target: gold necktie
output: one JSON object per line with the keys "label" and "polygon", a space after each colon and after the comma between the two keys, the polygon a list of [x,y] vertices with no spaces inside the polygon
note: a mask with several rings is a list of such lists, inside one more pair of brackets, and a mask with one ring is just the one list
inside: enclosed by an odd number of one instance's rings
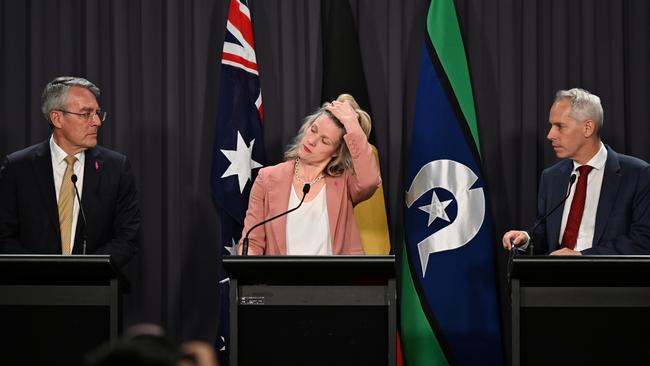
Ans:
{"label": "gold necktie", "polygon": [[71,178],[76,157],[69,155],[65,159],[67,165],[60,189],[58,204],[58,209],[61,237],[61,246],[63,255],[71,255],[71,239],[72,223],[74,200],[74,190]]}

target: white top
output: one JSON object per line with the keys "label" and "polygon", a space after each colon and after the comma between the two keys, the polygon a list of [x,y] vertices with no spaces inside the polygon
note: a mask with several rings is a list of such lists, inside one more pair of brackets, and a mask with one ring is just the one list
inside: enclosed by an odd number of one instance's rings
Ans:
{"label": "white top", "polygon": [[[587,177],[587,186],[584,210],[579,229],[576,245],[574,250],[579,251],[593,247],[593,240],[595,229],[595,224],[596,216],[604,174],[605,165],[607,158],[607,150],[601,141],[599,151],[584,165],[591,165],[593,168]],[[571,192],[565,203],[561,224],[559,239],[559,243],[561,243],[570,211],[571,204],[577,184],[574,184],[571,188]],[[579,178],[579,173],[577,169],[580,165],[574,161],[574,172]]]}
{"label": "white top", "polygon": [[[286,251],[287,255],[332,255],[332,248],[327,207],[325,186],[323,186],[317,196],[312,200],[308,202],[303,202],[302,206],[297,210],[288,214],[286,228]],[[292,186],[288,207],[292,208],[298,206],[300,199]]]}
{"label": "white top", "polygon": [[[56,196],[56,202],[58,203],[60,190],[67,165],[65,158],[67,157],[67,153],[57,145],[52,136],[49,142],[51,154],[55,190]],[[85,155],[84,151],[83,151],[75,155],[77,159],[73,167],[73,174],[76,174],[78,179],[76,185],[79,192],[79,196],[82,197],[82,192],[83,186]],[[70,250],[72,251],[74,244],[79,212],[79,206],[76,197],[73,200],[73,211]]]}

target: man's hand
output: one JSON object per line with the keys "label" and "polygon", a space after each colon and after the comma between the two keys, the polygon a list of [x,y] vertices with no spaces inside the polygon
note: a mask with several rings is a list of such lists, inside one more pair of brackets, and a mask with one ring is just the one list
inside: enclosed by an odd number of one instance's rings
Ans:
{"label": "man's hand", "polygon": [[528,236],[522,231],[512,230],[505,233],[502,240],[503,246],[505,249],[510,250],[512,249],[512,244],[517,247],[523,245],[528,241]]}
{"label": "man's hand", "polygon": [[583,254],[579,251],[577,251],[567,248],[562,248],[550,253],[550,255],[555,256],[570,256],[568,255],[574,256],[581,255]]}

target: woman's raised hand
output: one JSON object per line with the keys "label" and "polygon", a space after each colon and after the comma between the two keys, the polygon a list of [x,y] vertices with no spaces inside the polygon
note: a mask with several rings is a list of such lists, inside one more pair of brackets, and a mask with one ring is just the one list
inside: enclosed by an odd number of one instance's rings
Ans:
{"label": "woman's raised hand", "polygon": [[330,112],[343,124],[345,128],[348,133],[355,129],[360,129],[359,119],[359,115],[350,104],[350,103],[346,101],[342,102],[338,101],[334,101],[325,107]]}

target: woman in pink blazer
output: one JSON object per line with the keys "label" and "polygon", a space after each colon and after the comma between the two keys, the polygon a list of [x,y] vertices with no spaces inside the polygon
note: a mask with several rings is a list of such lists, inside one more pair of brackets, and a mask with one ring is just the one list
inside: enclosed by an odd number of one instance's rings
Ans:
{"label": "woman in pink blazer", "polygon": [[[364,255],[353,211],[354,205],[371,197],[382,181],[368,140],[371,124],[369,115],[360,108],[352,96],[344,94],[331,103],[325,103],[318,111],[307,117],[294,141],[285,154],[285,162],[261,169],[251,190],[249,204],[244,224],[243,237],[256,224],[297,206],[303,195],[303,186],[309,183],[310,189],[299,209],[254,229],[249,236],[249,255]],[[242,251],[242,239],[238,247],[238,253]]]}

